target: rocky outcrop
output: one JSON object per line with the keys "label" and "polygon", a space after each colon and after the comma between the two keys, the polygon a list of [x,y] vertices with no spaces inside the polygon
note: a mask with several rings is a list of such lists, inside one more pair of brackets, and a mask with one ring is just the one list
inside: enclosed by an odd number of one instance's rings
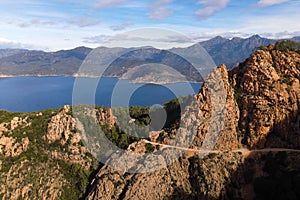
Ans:
{"label": "rocky outcrop", "polygon": [[[3,123],[0,124],[0,155],[4,155],[4,157],[16,157],[28,149],[28,146],[30,142],[28,138],[29,137],[20,138],[14,137],[12,134],[14,130],[20,127],[25,128],[31,125],[30,121],[29,123],[28,121],[28,117],[23,118],[15,117],[9,122]],[[25,132],[22,134],[24,135],[27,133]]]}
{"label": "rocky outcrop", "polygon": [[[209,77],[207,84],[205,83],[197,96],[198,105],[200,122],[198,126],[197,136],[195,137],[193,145],[197,147],[201,147],[204,141],[207,136],[209,129],[213,129],[214,127],[221,126],[223,130],[219,130],[220,133],[217,133],[217,139],[216,143],[212,148],[223,150],[237,149],[239,145],[239,141],[237,129],[239,118],[239,109],[234,97],[234,91],[229,82],[227,69],[225,65],[221,65],[216,71],[211,74],[214,76],[211,81]],[[217,114],[213,119],[212,114],[212,109],[216,109],[225,113],[222,114]],[[222,104],[223,102],[223,107],[218,108],[219,102]],[[218,98],[225,98],[222,102]],[[224,91],[220,93],[217,93],[218,90]],[[214,99],[211,98],[215,95]],[[212,93],[216,93],[213,96]],[[214,86],[210,85],[214,84]]]}
{"label": "rocky outcrop", "polygon": [[111,128],[115,126],[115,119],[113,115],[112,110],[111,108],[99,108],[99,112],[97,112],[98,120],[100,124],[100,125],[105,126],[103,125],[108,125],[109,128]]}
{"label": "rocky outcrop", "polygon": [[247,60],[238,67],[231,71],[231,80],[232,84],[235,89],[235,95],[240,107],[240,130],[243,137],[243,143],[252,148],[275,147],[300,148],[299,126],[300,112],[300,86],[299,82],[300,74],[300,57],[298,53],[289,51],[286,52],[275,50],[274,45],[270,45],[267,50],[260,50],[256,52]]}
{"label": "rocky outcrop", "polygon": [[48,125],[48,130],[46,136],[45,134],[45,139],[50,143],[52,143],[56,141],[61,140],[61,144],[64,145],[68,140],[70,136],[71,135],[72,135],[75,129],[75,120],[70,114],[70,106],[65,106],[63,110],[56,115],[52,117],[50,122]]}
{"label": "rocky outcrop", "polygon": [[[160,163],[166,163],[164,167],[160,167],[153,172],[131,174],[122,172],[114,169],[112,165],[104,167],[98,173],[91,186],[91,191],[88,195],[88,199],[99,199],[103,198],[110,199],[194,199],[200,197],[211,197],[216,198],[224,194],[227,182],[230,177],[231,173],[235,171],[242,162],[242,156],[237,153],[228,153],[216,155],[214,157],[205,157],[205,161],[194,153],[191,158],[188,152],[172,149],[163,149],[163,147],[158,150],[154,150],[154,154],[160,155],[162,159]],[[215,120],[224,117],[224,120],[216,126],[223,125],[222,134],[218,135],[218,139],[211,149],[228,150],[238,148],[239,141],[236,128],[238,126],[239,112],[237,104],[234,98],[234,91],[229,82],[226,67],[222,65],[214,71],[211,77],[211,82],[203,87],[199,94],[186,108],[185,112],[181,118],[181,125],[179,129],[171,134],[171,137],[164,131],[150,133],[150,140],[153,142],[161,142],[164,144],[190,148],[201,149],[207,133],[210,128],[214,129],[213,123],[219,123]],[[128,147],[129,152],[134,152],[140,155],[136,160],[131,160],[122,168],[132,170],[134,167],[138,173],[140,167],[149,166],[149,170],[152,171],[151,166],[149,162],[151,155],[146,155],[146,147],[147,143],[142,140],[132,144]],[[222,92],[221,99],[227,112],[217,112],[212,120],[211,109],[223,110],[215,104],[221,101],[210,97],[210,93],[214,92],[219,95],[218,91]],[[125,156],[124,160],[118,159],[122,162],[116,162],[117,168],[124,164]],[[188,145],[187,141],[190,141],[191,137],[195,140]],[[145,159],[140,159],[143,155],[145,153]],[[169,163],[168,159],[175,159]],[[210,170],[214,169],[213,174]],[[220,167],[223,171],[219,171]]]}
{"label": "rocky outcrop", "polygon": [[172,196],[173,192],[174,194],[178,188],[183,187],[186,193],[192,193],[192,188],[189,181],[188,172],[189,168],[189,162],[185,159],[176,161],[166,168],[158,170],[154,172],[142,174],[132,174],[121,172],[116,171],[108,167],[101,169],[96,178],[93,185],[93,191],[89,194],[87,199],[146,199],[166,199]]}
{"label": "rocky outcrop", "polygon": [[20,126],[27,127],[25,126],[30,126],[30,121],[29,123],[27,122],[28,118],[29,117],[25,117],[24,119],[18,117],[14,117],[11,121],[10,124],[10,128],[11,126],[10,130],[12,131],[18,127]]}
{"label": "rocky outcrop", "polygon": [[28,149],[29,141],[30,140],[26,137],[27,138],[22,138],[20,142],[17,142],[17,139],[12,137],[7,137],[5,136],[0,138],[0,154],[4,154],[4,157],[14,157],[18,156],[22,153]]}

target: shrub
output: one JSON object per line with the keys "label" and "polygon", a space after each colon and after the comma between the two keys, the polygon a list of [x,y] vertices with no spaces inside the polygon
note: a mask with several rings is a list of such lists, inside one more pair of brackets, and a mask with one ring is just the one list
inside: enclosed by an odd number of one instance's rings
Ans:
{"label": "shrub", "polygon": [[145,145],[146,151],[148,153],[154,152],[155,148],[152,144],[148,143]]}

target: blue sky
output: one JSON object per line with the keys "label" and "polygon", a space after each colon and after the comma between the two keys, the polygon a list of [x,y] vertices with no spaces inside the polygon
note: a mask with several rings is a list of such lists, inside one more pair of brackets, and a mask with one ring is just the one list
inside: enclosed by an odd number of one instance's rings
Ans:
{"label": "blue sky", "polygon": [[[0,48],[21,48],[38,49],[50,51],[73,48],[79,46],[95,47],[100,46],[109,46],[108,42],[113,38],[122,38],[129,31],[151,27],[166,29],[185,35],[195,41],[201,41],[220,35],[228,38],[237,37],[247,37],[253,34],[259,34],[266,37],[275,38],[285,38],[300,35],[300,10],[300,0],[144,0],[47,0],[16,0],[12,1],[0,0],[1,25],[0,34]],[[184,42],[177,42],[173,46],[179,46]]]}

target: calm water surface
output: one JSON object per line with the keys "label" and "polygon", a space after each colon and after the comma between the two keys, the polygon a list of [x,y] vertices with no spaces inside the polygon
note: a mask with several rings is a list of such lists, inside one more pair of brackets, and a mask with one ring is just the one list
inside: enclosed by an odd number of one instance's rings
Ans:
{"label": "calm water surface", "polygon": [[[0,100],[0,110],[6,110],[16,112],[26,112],[44,110],[44,109],[61,107],[65,105],[72,105],[73,84],[76,78],[72,77],[32,77],[27,77],[0,78],[0,89],[1,93]],[[119,80],[115,78],[102,78],[97,85],[96,93],[93,100],[98,106],[126,106],[131,105],[151,106],[155,104],[159,104],[173,99],[180,95],[185,96],[191,94],[197,93],[201,87],[201,83],[177,83],[165,85],[145,84],[135,84],[127,80]],[[89,85],[95,83],[96,79],[88,78],[79,78],[80,81],[86,83],[85,87],[89,87]],[[90,99],[86,99],[84,94],[85,90],[83,88],[81,98],[75,103],[86,104],[90,103]],[[189,84],[194,91],[186,90],[186,84]],[[131,90],[132,94],[127,99],[126,97]]]}

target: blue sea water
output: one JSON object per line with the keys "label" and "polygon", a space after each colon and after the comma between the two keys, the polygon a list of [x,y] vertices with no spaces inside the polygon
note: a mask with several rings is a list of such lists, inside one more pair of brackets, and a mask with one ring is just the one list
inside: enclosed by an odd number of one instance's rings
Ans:
{"label": "blue sea water", "polygon": [[[111,78],[107,77],[103,78],[98,82],[98,80],[93,78],[78,78],[61,76],[53,77],[36,77],[27,76],[23,77],[0,78],[0,89],[1,93],[0,100],[0,110],[6,110],[14,112],[27,112],[44,110],[50,108],[54,108],[63,107],[64,105],[81,104],[87,104],[92,103],[100,106],[104,106],[108,107],[113,106],[130,106],[134,105],[147,106],[151,106],[155,104],[160,104],[178,97],[179,95],[184,96],[197,93],[201,87],[201,83],[175,83],[166,85],[146,84],[135,84],[127,80],[119,80],[115,78]],[[88,89],[94,86],[96,89],[93,95],[93,102],[86,96],[91,96]],[[80,83],[81,90],[78,94],[78,86],[74,88],[74,82]],[[77,90],[77,97],[80,93],[80,98],[73,99],[73,94],[74,90]],[[187,89],[187,84],[193,89]]]}

